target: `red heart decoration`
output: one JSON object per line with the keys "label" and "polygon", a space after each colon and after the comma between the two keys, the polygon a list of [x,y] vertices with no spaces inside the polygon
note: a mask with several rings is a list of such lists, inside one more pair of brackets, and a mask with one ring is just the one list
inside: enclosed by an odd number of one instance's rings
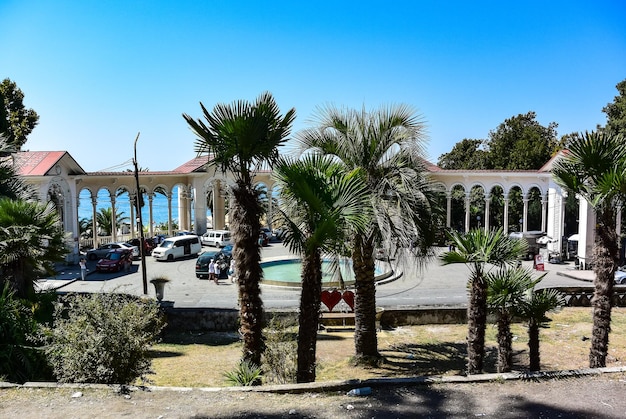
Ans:
{"label": "red heart decoration", "polygon": [[321,300],[323,304],[325,304],[330,312],[342,299],[342,295],[339,291],[335,290],[331,291],[333,292],[327,290],[323,290],[321,294]]}
{"label": "red heart decoration", "polygon": [[345,303],[350,307],[351,311],[354,311],[355,296],[353,291],[344,291],[342,297]]}

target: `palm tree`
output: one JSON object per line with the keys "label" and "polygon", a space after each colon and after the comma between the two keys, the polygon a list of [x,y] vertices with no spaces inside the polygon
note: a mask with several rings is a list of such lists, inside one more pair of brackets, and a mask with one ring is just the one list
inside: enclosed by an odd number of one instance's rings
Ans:
{"label": "palm tree", "polygon": [[33,296],[33,281],[43,274],[54,274],[53,263],[62,260],[67,251],[65,243],[65,237],[58,214],[51,203],[43,204],[36,202],[1,198],[0,203],[0,270],[3,276],[0,282],[9,281],[19,298],[28,298]]}
{"label": "palm tree", "polygon": [[545,275],[533,280],[531,270],[520,268],[503,268],[494,272],[490,272],[486,275],[487,287],[487,297],[488,307],[496,314],[498,350],[497,370],[499,373],[506,372],[510,372],[512,368],[512,334],[510,328],[511,322],[517,308],[521,305],[527,294]]}
{"label": "palm tree", "polygon": [[435,225],[432,221],[436,198],[432,185],[424,175],[422,146],[425,138],[425,124],[409,107],[400,105],[369,112],[328,107],[320,109],[316,128],[305,130],[298,137],[302,152],[314,152],[331,155],[349,170],[359,169],[368,188],[369,204],[372,216],[366,232],[353,234],[351,247],[357,299],[355,305],[355,361],[376,362],[381,357],[378,351],[376,325],[375,252],[377,246],[408,248],[411,242],[416,241],[419,256],[429,254],[431,244],[435,239]]}
{"label": "palm tree", "polygon": [[[102,231],[106,235],[111,235],[112,231],[112,219],[113,215],[112,212],[112,208],[101,208],[99,212],[96,215],[96,219],[98,226]],[[116,213],[116,225],[119,226],[123,224],[124,222],[130,219],[122,214],[125,212]]]}
{"label": "palm tree", "polygon": [[528,321],[529,371],[540,371],[540,342],[539,338],[540,332],[540,328],[545,327],[550,320],[546,315],[546,313],[559,307],[565,304],[564,298],[561,292],[556,289],[545,289],[534,292],[531,292],[527,297],[517,308],[517,313]]}
{"label": "palm tree", "polygon": [[618,237],[616,230],[616,217],[618,208],[624,204],[626,196],[626,139],[620,135],[612,135],[604,131],[587,133],[577,136],[570,141],[569,148],[564,157],[556,161],[552,171],[557,183],[582,197],[593,207],[596,216],[595,239],[592,256],[593,269],[596,275],[594,295],[592,299],[593,311],[593,327],[589,359],[591,368],[605,367],[608,350],[615,271],[619,265]]}
{"label": "palm tree", "polygon": [[444,252],[440,257],[444,264],[457,263],[466,263],[470,269],[470,276],[468,280],[469,293],[468,314],[468,327],[467,350],[468,354],[467,371],[469,375],[483,372],[485,334],[487,315],[487,286],[486,271],[492,265],[501,267],[507,264],[512,264],[521,258],[527,252],[527,242],[523,240],[511,239],[499,229],[486,232],[482,229],[473,229],[465,235],[454,231],[449,233],[449,237],[456,249],[452,251]]}
{"label": "palm tree", "polygon": [[345,232],[353,230],[364,230],[367,220],[367,214],[364,209],[367,204],[367,191],[358,172],[344,173],[343,167],[326,156],[310,155],[299,161],[284,159],[275,166],[274,172],[281,190],[281,198],[285,209],[279,210],[286,229],[284,242],[291,251],[302,255],[302,284],[299,315],[297,378],[298,383],[315,382],[316,348],[322,286],[322,253],[331,252],[346,239]]}
{"label": "palm tree", "polygon": [[230,172],[235,178],[235,184],[232,189],[233,201],[230,218],[234,249],[235,269],[238,273],[239,296],[241,333],[243,338],[243,360],[259,366],[264,346],[262,333],[263,307],[261,296],[260,283],[263,274],[260,264],[260,249],[258,245],[258,239],[260,232],[260,217],[263,211],[254,182],[255,171],[275,162],[278,157],[278,147],[286,143],[295,115],[295,110],[291,109],[284,116],[280,115],[280,111],[272,95],[267,92],[260,95],[254,104],[241,100],[228,105],[217,104],[211,113],[200,103],[205,121],[199,119],[195,120],[187,114],[182,115],[196,136],[195,150],[199,155],[208,154],[209,164],[225,173]]}

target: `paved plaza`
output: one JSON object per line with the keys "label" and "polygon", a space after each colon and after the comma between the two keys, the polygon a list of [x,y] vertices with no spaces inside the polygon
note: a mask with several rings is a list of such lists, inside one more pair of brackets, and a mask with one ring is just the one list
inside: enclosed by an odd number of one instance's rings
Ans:
{"label": "paved plaza", "polygon": [[[467,306],[466,284],[469,272],[468,267],[462,264],[443,266],[436,258],[421,265],[415,261],[403,263],[392,261],[396,280],[377,285],[377,305],[386,309],[407,309],[423,307],[452,306]],[[163,275],[170,279],[165,288],[164,299],[179,308],[217,308],[236,309],[238,296],[237,285],[221,279],[219,286],[207,280],[200,280],[195,277],[195,258],[162,263],[147,256],[146,262],[147,282],[147,296],[155,299],[155,289],[148,281],[154,276]],[[143,282],[140,261],[135,261],[130,273],[95,273],[95,262],[88,262],[89,273],[85,281],[80,281],[80,270],[78,265],[60,266],[56,276],[39,282],[40,288],[53,289],[67,293],[120,292],[143,296]],[[574,270],[574,262],[562,264],[545,264],[546,275],[538,287],[591,285],[594,272]],[[266,285],[262,285],[262,297],[267,310],[296,310],[299,304],[300,289]],[[262,261],[296,258],[280,243],[272,243],[262,250]],[[523,265],[532,268],[532,261],[525,261]],[[214,248],[204,247],[205,252]],[[446,250],[440,247],[439,252]]]}

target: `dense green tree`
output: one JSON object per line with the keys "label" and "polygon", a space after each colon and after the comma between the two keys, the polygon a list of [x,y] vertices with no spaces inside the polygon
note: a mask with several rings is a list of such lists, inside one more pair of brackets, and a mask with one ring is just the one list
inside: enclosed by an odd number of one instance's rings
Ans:
{"label": "dense green tree", "polygon": [[233,200],[230,215],[230,220],[234,249],[235,269],[238,273],[240,317],[240,332],[243,338],[243,359],[259,366],[264,347],[262,332],[263,328],[263,307],[260,284],[263,274],[260,264],[260,248],[257,243],[260,232],[260,217],[264,213],[254,181],[255,171],[270,166],[278,159],[278,149],[287,141],[295,115],[295,109],[291,109],[283,116],[272,95],[267,92],[259,96],[254,104],[242,100],[229,104],[217,104],[210,113],[200,102],[204,120],[195,119],[185,113],[183,116],[196,136],[195,150],[200,155],[207,155],[209,159],[209,166],[216,168],[224,173],[229,172],[235,177],[235,183],[232,188]]}
{"label": "dense green tree", "polygon": [[624,137],[604,131],[586,133],[570,143],[567,155],[555,162],[553,169],[554,178],[559,185],[577,194],[588,202],[594,209],[596,221],[595,226],[595,240],[592,253],[592,264],[596,277],[594,282],[595,290],[592,300],[593,310],[593,325],[590,357],[590,368],[605,367],[608,350],[614,282],[614,274],[619,264],[618,236],[616,230],[616,216],[619,207],[626,203],[626,141]]}
{"label": "dense green tree", "polygon": [[616,87],[619,93],[619,95],[615,97],[613,102],[606,105],[602,110],[607,116],[607,122],[606,129],[612,133],[626,135],[626,79],[618,83]]}
{"label": "dense green tree", "polygon": [[485,333],[487,321],[487,270],[491,264],[500,267],[517,262],[527,251],[527,241],[511,239],[500,229],[491,230],[487,232],[483,229],[474,229],[465,234],[458,233],[453,230],[450,234],[450,239],[455,246],[455,250],[443,253],[440,257],[443,264],[460,263],[467,264],[470,270],[470,276],[468,280],[469,295],[468,312],[468,327],[467,350],[468,355],[467,374],[480,374],[483,370],[485,351]]}
{"label": "dense green tree", "polygon": [[51,203],[43,204],[37,202],[2,198],[0,202],[0,270],[2,274],[0,284],[5,281],[10,282],[18,297],[31,299],[34,291],[33,282],[41,276],[54,274],[53,263],[63,259],[68,250],[65,244],[65,234],[62,228],[58,214]]}
{"label": "dense green tree", "polygon": [[38,123],[39,116],[33,109],[26,109],[23,103],[24,95],[22,91],[17,87],[16,83],[7,78],[0,83],[0,134],[4,135],[9,145],[16,151],[20,149],[26,141],[27,137]]}
{"label": "dense green tree", "polygon": [[297,372],[297,379],[299,383],[315,381],[316,371],[316,348],[322,288],[322,255],[333,251],[344,243],[351,231],[364,231],[368,217],[367,190],[357,169],[350,173],[346,173],[343,166],[333,161],[331,157],[311,154],[300,160],[284,160],[275,166],[274,171],[281,193],[283,224],[285,228],[284,244],[293,252],[302,255],[302,283],[299,313]]}
{"label": "dense green tree", "polygon": [[437,165],[444,169],[473,170],[486,169],[490,168],[489,154],[483,149],[485,140],[471,139],[464,139],[456,143],[451,151],[440,156]]}
{"label": "dense green tree", "polygon": [[315,122],[316,127],[300,132],[298,138],[302,152],[318,152],[331,155],[343,164],[347,170],[360,170],[367,186],[372,216],[366,232],[354,234],[350,248],[355,278],[356,297],[355,306],[355,361],[368,363],[380,359],[377,346],[375,268],[374,251],[378,247],[405,249],[413,246],[414,254],[420,257],[430,254],[438,227],[434,214],[437,210],[437,195],[432,183],[425,175],[422,145],[425,139],[425,125],[410,107],[401,105],[381,108],[372,112],[336,108],[331,106],[320,109]]}

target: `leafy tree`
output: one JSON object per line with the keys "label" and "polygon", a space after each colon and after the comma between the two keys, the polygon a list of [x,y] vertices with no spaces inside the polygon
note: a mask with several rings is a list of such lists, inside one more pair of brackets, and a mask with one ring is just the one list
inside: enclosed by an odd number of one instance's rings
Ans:
{"label": "leafy tree", "polygon": [[453,149],[448,153],[441,155],[438,161],[438,166],[444,169],[475,170],[490,168],[490,163],[488,159],[489,153],[483,148],[485,140],[473,139],[464,139],[454,145]]}
{"label": "leafy tree", "polygon": [[258,366],[261,362],[261,358],[264,347],[262,332],[263,328],[263,303],[261,297],[260,283],[263,273],[260,264],[260,248],[257,243],[260,232],[260,220],[263,210],[254,181],[255,171],[272,165],[278,157],[278,148],[286,142],[295,116],[295,109],[291,109],[283,117],[271,93],[267,92],[260,95],[253,104],[242,100],[229,104],[217,104],[210,113],[200,102],[204,118],[196,120],[186,114],[182,115],[196,136],[195,150],[200,155],[208,155],[210,166],[215,167],[224,173],[229,172],[235,177],[235,184],[232,189],[233,197],[230,219],[234,250],[235,269],[238,273],[239,296],[241,332],[243,339],[243,358]]}
{"label": "leafy tree", "polygon": [[11,146],[7,142],[4,137],[0,134],[0,197],[4,197],[12,199],[36,199],[36,193],[33,188],[29,187],[16,173],[11,155],[13,151]]}
{"label": "leafy tree", "polygon": [[531,270],[521,268],[504,268],[493,272],[489,272],[486,277],[487,285],[487,300],[489,308],[495,313],[497,326],[498,356],[497,369],[499,373],[506,372],[510,372],[512,368],[512,334],[510,328],[511,322],[517,308],[521,305],[529,291],[542,279],[545,274],[533,281]]}
{"label": "leafy tree", "polygon": [[516,312],[528,322],[529,371],[540,371],[540,342],[539,338],[540,332],[540,328],[545,328],[550,320],[545,314],[565,304],[563,296],[557,289],[544,289],[535,292],[531,292],[517,307]]}
{"label": "leafy tree", "polygon": [[483,229],[472,229],[466,235],[453,231],[449,233],[450,238],[456,249],[443,253],[440,257],[443,264],[460,263],[468,264],[470,271],[470,276],[468,280],[469,293],[467,350],[468,354],[467,373],[471,375],[481,373],[483,369],[485,351],[484,347],[487,316],[487,293],[488,285],[486,271],[490,265],[502,266],[516,262],[527,252],[527,242],[523,240],[510,239],[501,229],[495,229],[487,232]]}
{"label": "leafy tree", "polygon": [[16,83],[7,78],[0,83],[0,134],[4,135],[9,145],[16,151],[20,149],[26,141],[28,136],[37,124],[39,117],[34,110],[25,108],[23,103],[24,95],[22,91],[17,87]]}
{"label": "leafy tree", "polygon": [[626,79],[616,85],[619,95],[615,97],[613,102],[606,105],[602,110],[607,116],[607,122],[606,129],[612,133],[626,135]]}
{"label": "leafy tree", "polygon": [[273,170],[281,190],[281,197],[284,209],[279,212],[283,215],[283,222],[286,227],[284,242],[290,250],[302,256],[302,283],[299,316],[297,375],[297,382],[315,382],[316,346],[322,287],[322,254],[332,252],[346,240],[346,233],[353,231],[364,231],[368,220],[367,207],[367,191],[357,168],[349,173],[345,173],[343,166],[337,163],[329,156],[322,156],[313,154],[296,161],[286,159],[279,162]]}
{"label": "leafy tree", "polygon": [[17,296],[21,298],[31,298],[34,292],[33,281],[45,274],[54,274],[53,263],[62,260],[67,251],[65,243],[65,234],[62,228],[58,214],[51,203],[45,204],[29,201],[19,201],[3,198],[0,201],[0,268],[2,275],[0,282],[8,281],[16,292]]}
{"label": "leafy tree", "polygon": [[618,236],[616,230],[616,215],[619,207],[624,204],[626,196],[626,142],[623,136],[604,131],[582,134],[571,143],[567,154],[555,162],[553,173],[555,179],[558,184],[582,197],[593,207],[596,215],[595,238],[592,255],[592,266],[596,275],[594,295],[592,299],[593,311],[593,325],[590,358],[590,368],[605,367],[608,350],[614,282],[614,274],[619,264]]}
{"label": "leafy tree", "polygon": [[400,105],[376,110],[371,112],[329,107],[320,109],[316,123],[317,127],[301,132],[298,138],[302,150],[331,155],[343,164],[347,170],[360,170],[367,186],[372,217],[367,232],[353,234],[351,248],[357,298],[355,304],[355,361],[376,362],[380,357],[377,347],[375,271],[374,254],[376,247],[396,245],[400,248],[408,248],[411,244],[418,257],[428,255],[436,238],[437,223],[433,222],[437,210],[437,195],[431,182],[425,175],[422,145],[425,137],[425,125],[409,106]]}
{"label": "leafy tree", "polygon": [[[113,213],[112,208],[101,208],[99,212],[96,215],[96,221],[98,226],[102,231],[106,235],[111,235],[113,226],[112,220],[113,218]],[[130,219],[122,214],[125,212],[117,212],[116,215],[116,226],[121,226],[124,222]]]}

